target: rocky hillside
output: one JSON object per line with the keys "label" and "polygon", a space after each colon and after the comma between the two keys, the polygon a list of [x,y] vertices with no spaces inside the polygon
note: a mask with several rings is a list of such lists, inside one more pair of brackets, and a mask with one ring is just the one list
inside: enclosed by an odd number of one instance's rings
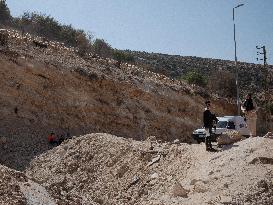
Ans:
{"label": "rocky hillside", "polygon": [[[56,200],[57,204],[94,204],[155,205],[163,204],[167,205],[219,204],[254,205],[252,204],[267,205],[273,203],[273,183],[272,179],[273,167],[273,157],[272,153],[273,140],[268,138],[250,138],[232,145],[224,146],[220,152],[214,153],[206,152],[204,144],[198,145],[163,143],[157,143],[152,139],[140,142],[129,139],[120,138],[106,134],[93,134],[75,138],[66,142],[33,160],[26,172],[28,177],[45,187],[49,194]],[[150,150],[151,142],[154,148]]]}
{"label": "rocky hillside", "polygon": [[[173,80],[163,75],[154,73],[143,67],[121,63],[96,56],[79,57],[74,49],[55,42],[44,44],[37,38],[27,34],[23,36],[15,31],[8,30],[8,45],[0,47],[0,79],[0,204],[11,205],[76,205],[121,204],[151,205],[234,204],[238,205],[253,204],[265,205],[273,203],[273,187],[272,176],[273,170],[272,139],[261,137],[247,139],[231,145],[218,148],[219,152],[206,152],[204,144],[192,144],[191,131],[201,125],[204,99],[211,98],[217,115],[233,115],[236,111],[235,106],[226,100],[202,92],[202,88],[190,86],[181,81]],[[58,135],[70,133],[74,137],[55,147],[48,145],[46,136],[53,131]],[[258,124],[264,124],[265,118],[259,117]]]}
{"label": "rocky hillside", "polygon": [[[8,48],[1,48],[0,52],[1,78],[0,84],[1,88],[0,99],[0,121],[1,125],[0,136],[7,138],[6,148],[0,150],[0,162],[11,167],[23,169],[32,157],[48,149],[46,137],[52,131],[59,135],[68,133],[75,135],[97,132],[104,132],[139,140],[144,139],[152,135],[164,141],[171,141],[177,138],[184,142],[191,142],[191,131],[197,127],[201,126],[201,122],[204,98],[198,88],[194,89],[183,82],[172,80],[163,75],[156,74],[136,66],[124,64],[118,66],[114,60],[96,57],[80,58],[73,49],[68,49],[59,44],[52,42],[45,48],[33,45],[34,37],[28,35],[22,36],[15,31],[9,31]],[[218,115],[231,114],[235,112],[234,106],[223,100],[213,100]]]}
{"label": "rocky hillside", "polygon": [[[235,72],[235,68],[234,61],[215,59],[202,58],[198,57],[172,55],[153,53],[142,52],[132,51],[126,51],[135,57],[136,64],[140,66],[146,67],[153,71],[158,73],[162,73],[170,77],[175,78],[179,78],[185,74],[190,71],[195,70],[201,73],[209,78],[217,74],[220,79],[222,77],[219,72],[224,71],[234,74]],[[250,63],[238,62],[239,76],[239,83],[241,91],[242,98],[246,92],[254,92],[257,96],[258,101],[264,88],[264,83],[266,79],[264,68],[262,65],[254,64]],[[268,80],[270,83],[270,88],[272,92],[273,86],[273,66],[268,64],[267,68],[269,71]],[[226,95],[219,90],[218,89],[218,93],[224,96]]]}

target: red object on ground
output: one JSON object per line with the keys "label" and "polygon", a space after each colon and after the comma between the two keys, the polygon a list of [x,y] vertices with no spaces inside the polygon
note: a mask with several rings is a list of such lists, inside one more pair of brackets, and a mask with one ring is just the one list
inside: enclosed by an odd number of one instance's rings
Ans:
{"label": "red object on ground", "polygon": [[49,135],[48,138],[48,142],[50,143],[55,141],[55,136],[53,135]]}

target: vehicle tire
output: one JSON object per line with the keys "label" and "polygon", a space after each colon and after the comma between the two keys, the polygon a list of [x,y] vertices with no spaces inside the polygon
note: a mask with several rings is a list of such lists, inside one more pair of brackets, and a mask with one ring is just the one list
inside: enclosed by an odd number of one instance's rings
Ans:
{"label": "vehicle tire", "polygon": [[201,140],[196,140],[198,145],[199,144],[203,141]]}

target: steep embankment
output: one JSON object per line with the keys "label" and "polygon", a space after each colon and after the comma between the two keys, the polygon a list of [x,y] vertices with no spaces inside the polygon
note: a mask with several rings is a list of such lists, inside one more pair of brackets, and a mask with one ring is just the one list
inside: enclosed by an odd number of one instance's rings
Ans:
{"label": "steep embankment", "polygon": [[[0,96],[0,121],[1,125],[0,136],[7,137],[7,142],[0,151],[0,162],[10,167],[23,169],[33,156],[37,155],[49,148],[46,141],[46,137],[52,130],[58,134],[65,134],[69,132],[74,135],[96,132],[104,132],[140,140],[152,135],[160,139],[170,141],[177,138],[185,142],[191,142],[190,132],[195,128],[201,125],[201,119],[204,99],[197,94],[194,89],[179,81],[173,81],[161,75],[155,74],[137,67],[123,64],[119,67],[110,59],[91,58],[85,59],[81,58],[71,50],[61,47],[36,48],[26,39],[21,39],[11,31],[9,42],[9,50],[2,49],[0,55],[0,72],[1,78],[0,85],[1,89]],[[224,114],[233,114],[235,108],[224,101],[215,101],[216,111],[219,115]]]}
{"label": "steep embankment", "polygon": [[218,204],[232,204],[241,205],[252,204],[267,205],[273,203],[273,183],[272,179],[273,165],[273,140],[264,138],[250,138],[230,146],[223,147],[222,151],[217,153],[206,152],[204,145],[173,144],[167,143],[153,143],[154,150],[150,150],[150,141],[138,142],[131,139],[120,138],[106,134],[93,134],[72,139],[53,149],[33,160],[26,174],[45,187],[58,204],[133,204],[142,205],[163,204],[167,205]]}

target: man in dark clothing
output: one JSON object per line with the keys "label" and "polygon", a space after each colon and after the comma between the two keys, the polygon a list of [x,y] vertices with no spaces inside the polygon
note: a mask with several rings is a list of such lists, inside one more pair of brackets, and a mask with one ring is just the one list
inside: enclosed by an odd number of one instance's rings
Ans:
{"label": "man in dark clothing", "polygon": [[256,130],[257,110],[257,106],[252,97],[250,92],[246,97],[246,99],[242,105],[241,108],[245,116],[246,121],[248,128],[250,132],[250,136],[253,137],[257,136],[256,135]]}
{"label": "man in dark clothing", "polygon": [[210,101],[207,101],[205,102],[206,106],[205,110],[203,114],[203,120],[204,126],[206,133],[205,141],[206,147],[206,151],[216,151],[216,150],[212,148],[211,140],[212,134],[212,129],[214,124],[214,120],[217,121],[218,121],[215,115],[211,113],[210,109],[211,103],[210,105]]}
{"label": "man in dark clothing", "polygon": [[243,104],[243,106],[247,112],[253,110],[254,108],[253,101],[251,97],[251,96],[250,92],[246,97],[246,99]]}

